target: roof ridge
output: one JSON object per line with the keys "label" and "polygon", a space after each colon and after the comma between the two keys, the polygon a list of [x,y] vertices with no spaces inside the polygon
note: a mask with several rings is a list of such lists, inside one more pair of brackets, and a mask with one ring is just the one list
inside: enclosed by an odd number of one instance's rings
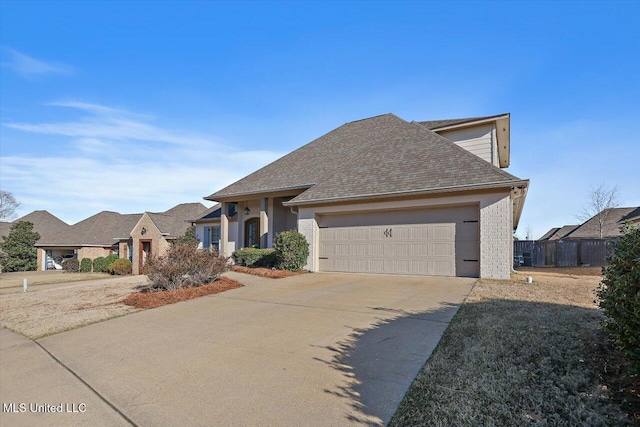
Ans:
{"label": "roof ridge", "polygon": [[363,121],[377,118],[387,116],[392,116],[404,121],[406,121],[393,113],[389,112],[390,113],[386,113],[373,116],[365,118],[355,120],[344,123],[344,125],[355,123]]}

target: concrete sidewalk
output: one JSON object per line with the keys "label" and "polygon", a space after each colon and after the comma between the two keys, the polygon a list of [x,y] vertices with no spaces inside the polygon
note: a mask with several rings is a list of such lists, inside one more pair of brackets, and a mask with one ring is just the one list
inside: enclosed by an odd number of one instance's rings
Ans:
{"label": "concrete sidewalk", "polygon": [[[371,275],[311,274],[276,280],[231,273],[232,277],[246,284],[243,288],[134,314],[41,339],[40,343],[124,414],[139,425],[355,425],[359,424],[382,425],[388,421],[414,378],[435,347],[450,320],[474,283],[472,279]],[[124,421],[115,413],[106,411],[100,425],[115,425]],[[14,400],[14,381],[3,382],[3,399]],[[33,387],[40,388],[41,379],[32,376]],[[3,354],[2,367],[10,370]],[[58,399],[68,400],[67,395],[57,393]]]}
{"label": "concrete sidewalk", "polygon": [[[22,336],[0,327],[0,401],[3,407],[0,416],[0,426],[95,426],[99,425],[120,426],[130,425],[127,421],[105,402],[94,392],[60,364],[36,343]],[[63,412],[31,412],[45,405],[50,405]]]}

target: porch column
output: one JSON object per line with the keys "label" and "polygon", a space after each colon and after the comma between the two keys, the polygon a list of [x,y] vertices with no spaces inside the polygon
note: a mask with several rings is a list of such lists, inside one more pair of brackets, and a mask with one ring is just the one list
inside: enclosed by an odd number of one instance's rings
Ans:
{"label": "porch column", "polygon": [[228,209],[228,204],[225,202],[223,202],[221,208],[221,218],[220,225],[221,229],[220,242],[220,253],[224,256],[228,256],[232,255],[228,252],[228,224],[229,224],[227,215]]}
{"label": "porch column", "polygon": [[269,228],[268,207],[269,199],[267,198],[261,198],[260,201],[260,248],[268,248]]}
{"label": "porch column", "polygon": [[267,248],[273,248],[274,230],[274,219],[275,215],[274,207],[275,199],[271,197],[268,201],[268,205],[267,209],[268,215],[268,229]]}

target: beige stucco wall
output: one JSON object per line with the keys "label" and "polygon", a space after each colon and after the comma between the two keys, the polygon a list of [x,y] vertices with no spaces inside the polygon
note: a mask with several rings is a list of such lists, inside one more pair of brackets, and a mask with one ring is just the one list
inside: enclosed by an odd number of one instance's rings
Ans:
{"label": "beige stucco wall", "polygon": [[475,204],[479,206],[480,212],[480,277],[486,278],[505,279],[509,278],[512,262],[511,256],[512,236],[512,207],[509,191],[503,190],[495,193],[482,193],[457,196],[399,200],[391,201],[381,201],[370,203],[359,203],[325,206],[301,207],[298,216],[298,231],[305,235],[310,246],[310,253],[306,268],[312,271],[318,271],[319,235],[317,216],[322,214],[341,213],[368,212],[386,210],[408,209],[420,207],[442,207]]}
{"label": "beige stucco wall", "polygon": [[[164,254],[170,245],[170,244],[153,222],[149,216],[145,213],[132,231],[131,236],[133,240],[133,257],[132,266],[133,274],[140,274],[140,247],[141,241],[151,240],[151,254],[160,256]],[[146,231],[145,234],[142,234],[143,227]]]}

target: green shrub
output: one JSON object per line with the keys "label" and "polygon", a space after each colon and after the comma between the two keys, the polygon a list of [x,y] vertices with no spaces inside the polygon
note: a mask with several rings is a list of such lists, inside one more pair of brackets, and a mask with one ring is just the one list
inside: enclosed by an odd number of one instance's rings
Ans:
{"label": "green shrub", "polygon": [[98,257],[93,260],[93,272],[106,272],[105,259],[104,257]]}
{"label": "green shrub", "polygon": [[118,260],[119,256],[115,254],[110,254],[105,258],[104,263],[105,272],[111,272],[111,268],[112,264]]}
{"label": "green shrub", "polygon": [[615,251],[613,256],[608,258],[608,266],[603,268],[603,280],[598,289],[599,304],[607,317],[604,323],[604,327],[618,347],[624,351],[632,362],[635,373],[640,374],[640,228],[626,227],[625,233],[615,245]]}
{"label": "green shrub", "polygon": [[215,252],[199,250],[188,244],[172,245],[163,256],[152,256],[148,258],[142,272],[147,275],[151,283],[151,288],[171,290],[191,286],[196,286],[214,282],[217,278],[229,268],[228,259]]}
{"label": "green shrub", "polygon": [[121,258],[118,259],[110,265],[109,271],[111,274],[122,275],[132,274],[132,262],[127,259]]}
{"label": "green shrub", "polygon": [[65,261],[64,261],[62,265],[63,270],[71,272],[78,272],[79,270],[79,261],[76,259],[69,259]]}
{"label": "green shrub", "polygon": [[273,243],[276,259],[276,267],[280,269],[294,271],[300,270],[306,265],[309,254],[309,245],[304,235],[294,230],[290,230],[277,234]]}
{"label": "green shrub", "polygon": [[249,267],[263,267],[268,268],[275,267],[276,263],[275,253],[273,249],[244,248],[233,252],[232,257],[237,264]]}
{"label": "green shrub", "polygon": [[33,223],[25,221],[21,221],[11,225],[9,236],[0,236],[0,265],[2,265],[1,271],[7,272],[22,271],[31,271],[37,269],[37,253],[34,245],[40,238],[40,234],[33,231]]}
{"label": "green shrub", "polygon": [[83,258],[80,263],[80,272],[87,273],[92,271],[92,260],[88,258]]}

